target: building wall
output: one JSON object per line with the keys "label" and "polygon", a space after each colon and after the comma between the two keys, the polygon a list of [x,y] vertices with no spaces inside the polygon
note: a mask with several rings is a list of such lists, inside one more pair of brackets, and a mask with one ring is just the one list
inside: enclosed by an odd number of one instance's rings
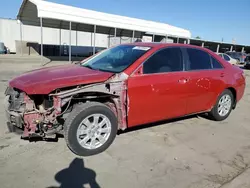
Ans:
{"label": "building wall", "polygon": [[[20,25],[16,20],[4,19],[0,19],[0,42],[4,42],[5,46],[9,48],[11,52],[17,52],[16,45],[16,40],[20,41],[21,39],[20,29]],[[43,27],[43,44],[58,45],[69,45],[69,31],[62,29],[49,28]],[[77,31],[72,30],[71,35],[71,46],[91,46],[94,44],[94,40],[93,33]],[[39,43],[40,45],[41,37],[41,31],[40,27],[26,25],[22,25],[22,40],[30,42]],[[96,47],[104,47],[104,48],[108,47],[108,35],[96,33],[96,41],[95,43]]]}
{"label": "building wall", "polygon": [[3,42],[4,42],[5,46],[9,48],[11,52],[16,52],[15,44],[15,40],[20,40],[20,32],[19,25],[16,20],[0,19],[0,41]]}
{"label": "building wall", "polygon": [[[39,54],[39,46],[41,39],[41,29],[39,26],[21,25],[22,30],[20,33],[20,24],[17,20],[5,19],[0,19],[0,42],[4,42],[5,46],[9,48],[11,52],[17,53],[30,54]],[[89,48],[94,45],[94,34],[89,32],[85,32],[72,30],[71,35],[72,55],[77,54],[81,52],[86,51],[87,54],[91,52],[92,48]],[[43,27],[43,45],[61,45],[61,50],[67,49],[69,42],[69,30],[52,28]],[[96,37],[95,44],[96,47],[105,48],[119,44],[132,42],[132,37],[109,37],[109,35],[96,33]],[[143,36],[142,40],[146,42],[152,42],[152,37],[148,36]],[[160,37],[158,41],[156,37],[154,41],[161,42],[165,42],[165,40]],[[173,42],[173,40],[168,39],[167,43],[168,42]],[[21,33],[22,33],[22,43],[20,42],[21,38]],[[33,44],[33,47],[29,46],[29,44]]]}

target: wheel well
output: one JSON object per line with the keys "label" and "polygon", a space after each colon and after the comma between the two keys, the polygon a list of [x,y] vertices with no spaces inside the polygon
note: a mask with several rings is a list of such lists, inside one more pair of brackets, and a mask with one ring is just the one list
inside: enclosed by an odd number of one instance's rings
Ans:
{"label": "wheel well", "polygon": [[233,109],[235,109],[237,101],[237,95],[236,90],[232,87],[228,87],[230,88],[226,88],[232,92],[234,99]]}

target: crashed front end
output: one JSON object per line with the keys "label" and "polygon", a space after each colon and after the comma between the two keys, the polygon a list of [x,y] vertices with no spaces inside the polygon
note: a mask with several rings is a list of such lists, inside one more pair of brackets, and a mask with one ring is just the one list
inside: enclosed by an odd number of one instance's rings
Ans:
{"label": "crashed front end", "polygon": [[59,101],[56,97],[52,98],[45,95],[33,95],[29,96],[24,92],[16,88],[8,87],[5,92],[4,104],[8,123],[7,124],[9,131],[12,132],[22,133],[22,138],[28,138],[36,136],[40,137],[44,137],[52,135],[57,131],[58,133],[62,128],[59,122],[58,116],[61,112],[61,107],[62,101]]}
{"label": "crashed front end", "polygon": [[4,102],[8,123],[8,128],[10,132],[22,133],[22,138],[28,139],[32,137],[53,138],[58,134],[63,134],[64,122],[68,115],[74,107],[75,104],[96,101],[106,104],[116,114],[119,124],[118,129],[125,129],[127,126],[128,104],[127,87],[126,81],[128,76],[122,73],[115,75],[106,81],[101,83],[95,83],[84,85],[80,85],[68,88],[58,89],[46,95],[28,95],[24,92],[16,88],[8,87],[5,93],[6,97]]}

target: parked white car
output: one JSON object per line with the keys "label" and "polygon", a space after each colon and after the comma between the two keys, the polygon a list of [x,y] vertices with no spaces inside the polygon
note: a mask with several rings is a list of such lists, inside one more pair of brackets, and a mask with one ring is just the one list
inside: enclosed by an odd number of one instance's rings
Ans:
{"label": "parked white car", "polygon": [[217,53],[218,55],[222,57],[222,58],[230,63],[230,64],[234,65],[239,64],[239,61],[224,53]]}

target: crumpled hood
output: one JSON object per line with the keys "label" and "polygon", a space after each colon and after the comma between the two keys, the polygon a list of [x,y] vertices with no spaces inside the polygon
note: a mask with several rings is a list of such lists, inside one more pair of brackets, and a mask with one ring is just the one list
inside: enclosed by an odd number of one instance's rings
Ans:
{"label": "crumpled hood", "polygon": [[14,88],[20,89],[28,94],[47,94],[51,92],[56,89],[65,87],[74,86],[82,84],[96,83],[105,81],[113,75],[114,73],[105,72],[94,70],[74,64],[66,65],[49,67],[38,69],[33,71],[27,72],[13,79],[9,83],[9,85]]}

